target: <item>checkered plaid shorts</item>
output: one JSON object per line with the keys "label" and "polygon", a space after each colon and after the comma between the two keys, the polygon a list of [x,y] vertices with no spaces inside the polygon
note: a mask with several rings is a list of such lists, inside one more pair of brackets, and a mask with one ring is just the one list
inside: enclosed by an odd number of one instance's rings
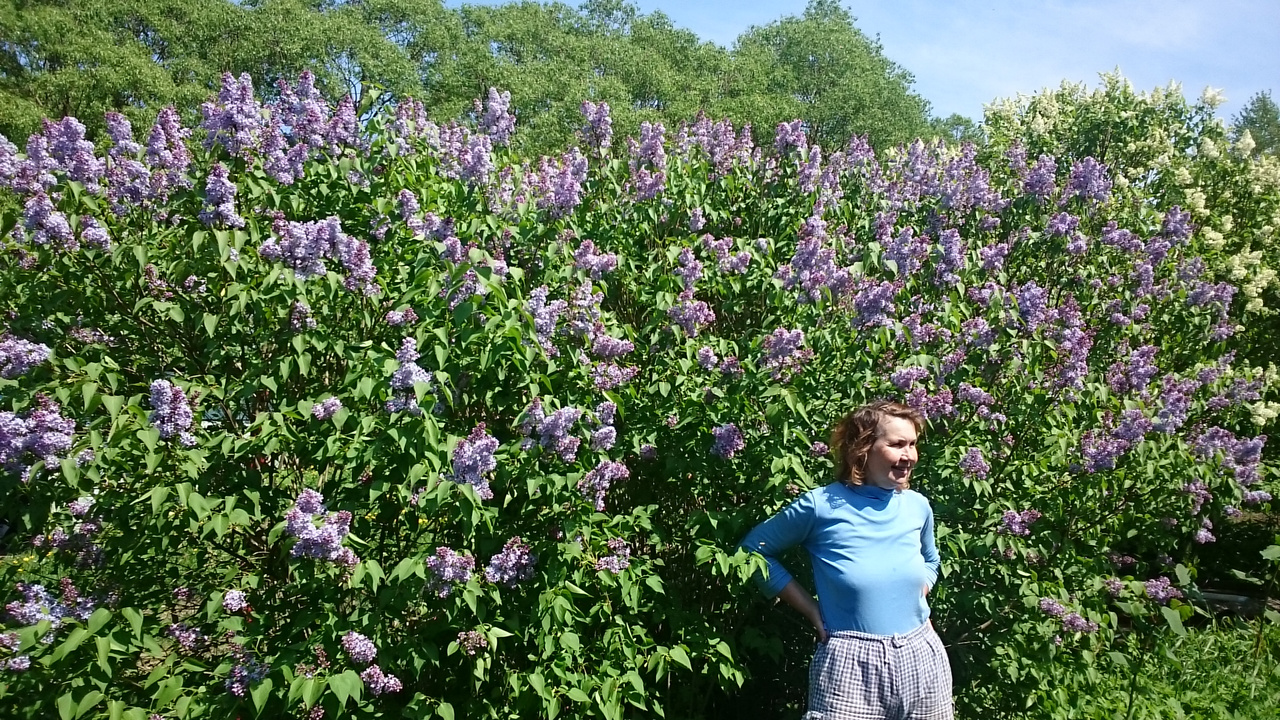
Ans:
{"label": "checkered plaid shorts", "polygon": [[808,709],[803,720],[953,720],[952,675],[944,646],[930,623],[926,622],[916,629],[903,635],[881,636],[849,631],[833,632],[816,650],[810,670]]}

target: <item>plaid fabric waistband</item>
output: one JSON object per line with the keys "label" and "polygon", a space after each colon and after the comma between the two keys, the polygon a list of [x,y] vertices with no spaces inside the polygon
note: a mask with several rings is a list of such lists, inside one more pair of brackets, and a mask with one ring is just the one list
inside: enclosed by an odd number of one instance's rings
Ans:
{"label": "plaid fabric waistband", "polygon": [[890,642],[898,646],[902,643],[910,641],[923,634],[932,631],[932,624],[927,620],[914,629],[906,633],[890,635],[879,635],[849,630],[834,631],[828,633],[828,639],[853,640],[884,642]]}

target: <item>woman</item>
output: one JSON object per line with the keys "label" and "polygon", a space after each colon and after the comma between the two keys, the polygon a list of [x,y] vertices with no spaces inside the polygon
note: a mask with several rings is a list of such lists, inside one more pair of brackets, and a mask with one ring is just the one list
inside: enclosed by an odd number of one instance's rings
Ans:
{"label": "woman", "polygon": [[[882,399],[862,407],[845,417],[833,431],[831,444],[837,460],[837,482],[812,490],[747,534],[741,546],[760,553],[768,560],[769,576],[757,579],[766,594],[779,597],[813,624],[819,643],[810,670],[809,707],[804,720],[949,720],[953,717],[950,668],[944,648],[928,619],[930,610],[925,597],[937,579],[940,563],[935,544],[933,514],[927,499],[909,488],[910,475],[918,460],[917,441],[925,421],[916,409]],[[782,551],[802,544],[811,556],[818,601],[790,575],[778,560]]]}

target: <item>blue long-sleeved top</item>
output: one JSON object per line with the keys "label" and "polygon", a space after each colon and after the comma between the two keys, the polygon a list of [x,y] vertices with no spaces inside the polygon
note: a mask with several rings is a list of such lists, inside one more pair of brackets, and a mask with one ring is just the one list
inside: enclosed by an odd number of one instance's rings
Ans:
{"label": "blue long-sleeved top", "polygon": [[756,578],[763,591],[771,597],[777,595],[793,578],[778,560],[778,555],[794,545],[803,545],[811,556],[819,608],[827,632],[850,630],[879,635],[903,634],[918,627],[928,619],[930,610],[924,596],[925,586],[932,587],[938,576],[940,561],[934,539],[934,516],[927,498],[911,490],[895,491],[867,485],[849,486],[838,482],[807,492],[776,515],[757,526],[741,542],[742,547],[763,554],[769,565],[769,576]]}

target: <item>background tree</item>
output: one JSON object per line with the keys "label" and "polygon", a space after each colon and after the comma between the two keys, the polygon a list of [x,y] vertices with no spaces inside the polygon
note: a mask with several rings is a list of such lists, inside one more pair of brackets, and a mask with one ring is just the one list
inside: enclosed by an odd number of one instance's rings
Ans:
{"label": "background tree", "polygon": [[[855,27],[853,17],[834,0],[812,0],[801,17],[787,17],[762,27],[753,27],[736,40],[734,60],[744,62],[744,72],[737,76],[748,83],[731,89],[729,96],[766,94],[772,111],[760,126],[772,128],[778,122],[797,117],[805,119],[814,137],[826,148],[841,147],[852,134],[867,134],[878,148],[930,133],[927,123],[929,103],[911,91],[912,75],[885,57],[878,41],[871,40]],[[748,106],[763,114],[769,111],[752,102]]]}
{"label": "background tree", "polygon": [[271,97],[277,81],[311,68],[325,94],[334,100],[349,93],[359,103],[371,87],[383,88],[382,102],[407,95],[423,98],[434,118],[445,120],[471,112],[472,100],[493,87],[510,90],[520,129],[513,143],[521,151],[535,155],[562,146],[580,124],[578,109],[583,99],[610,103],[617,135],[636,134],[641,123],[661,121],[672,127],[700,112],[754,126],[757,142],[770,143],[776,123],[800,117],[827,148],[842,146],[853,133],[869,134],[877,148],[942,131],[928,126],[928,102],[911,92],[911,75],[884,57],[879,45],[857,30],[850,15],[835,2],[813,1],[803,14],[746,31],[731,50],[703,40],[659,12],[644,14],[625,0],[589,0],[575,9],[564,4],[527,2],[446,8],[440,0],[368,0],[363,2],[288,0],[207,1],[106,0],[91,4],[68,4],[51,0],[0,0],[0,122],[0,133],[19,142],[38,128],[41,117],[78,116],[98,139],[105,110],[123,111],[138,126],[150,123],[159,108],[173,103],[191,122],[200,103],[224,72],[249,73],[262,96]]}
{"label": "background tree", "polygon": [[1232,120],[1232,138],[1239,141],[1244,131],[1248,130],[1255,144],[1253,152],[1255,157],[1264,153],[1275,155],[1280,149],[1280,110],[1268,91],[1262,91],[1253,96],[1241,111]]}

